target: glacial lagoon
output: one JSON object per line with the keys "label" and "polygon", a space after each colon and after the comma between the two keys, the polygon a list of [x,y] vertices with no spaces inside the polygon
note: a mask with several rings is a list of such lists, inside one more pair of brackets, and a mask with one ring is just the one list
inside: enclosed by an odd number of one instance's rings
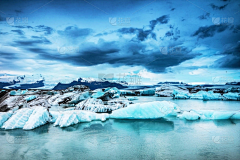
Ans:
{"label": "glacial lagoon", "polygon": [[[175,117],[169,117],[166,119],[162,118],[158,119],[144,120],[128,120],[110,119],[104,122],[98,121],[94,121],[87,123],[81,123],[64,128],[54,127],[53,124],[47,124],[32,130],[27,131],[20,129],[8,130],[0,129],[0,141],[1,159],[81,159],[85,160],[96,159],[137,159],[142,160],[155,159],[160,160],[183,159],[239,159],[240,155],[240,120],[200,120],[192,121],[182,120]],[[159,101],[165,100],[174,102],[183,110],[188,110],[192,109],[201,110],[217,110],[236,111],[240,109],[239,101],[213,101],[191,100],[176,100],[166,97],[139,97],[134,103],[142,102]]]}

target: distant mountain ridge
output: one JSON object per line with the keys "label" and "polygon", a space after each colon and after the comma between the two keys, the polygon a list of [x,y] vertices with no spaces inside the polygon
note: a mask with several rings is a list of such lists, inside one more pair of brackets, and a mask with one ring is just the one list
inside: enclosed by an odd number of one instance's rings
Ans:
{"label": "distant mountain ridge", "polygon": [[100,88],[115,87],[119,88],[117,89],[129,88],[126,86],[122,86],[124,85],[115,82],[103,81],[88,81],[84,80],[81,78],[79,78],[78,81],[74,81],[70,83],[64,84],[63,84],[59,82],[53,89],[54,90],[60,90],[67,89],[69,87],[76,85],[83,85],[87,86],[92,90]]}

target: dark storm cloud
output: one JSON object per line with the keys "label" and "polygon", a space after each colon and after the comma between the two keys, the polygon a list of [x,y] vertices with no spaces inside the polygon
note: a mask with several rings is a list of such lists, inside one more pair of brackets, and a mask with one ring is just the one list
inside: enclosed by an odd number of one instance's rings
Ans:
{"label": "dark storm cloud", "polygon": [[49,40],[44,37],[32,36],[32,39],[30,40],[20,41],[16,41],[14,42],[18,45],[25,46],[32,46],[36,44],[52,44]]}
{"label": "dark storm cloud", "polygon": [[210,15],[210,13],[205,13],[207,14],[204,14],[198,17],[200,20],[208,19]]}
{"label": "dark storm cloud", "polygon": [[22,36],[26,33],[24,31],[20,30],[10,30],[13,32],[17,33],[17,34]]}
{"label": "dark storm cloud", "polygon": [[168,15],[164,15],[154,20],[150,21],[150,25],[153,30],[154,28],[158,23],[163,24],[169,23],[168,22],[169,20],[169,16]]}
{"label": "dark storm cloud", "polygon": [[12,27],[24,29],[26,28],[29,29],[33,29],[33,27],[31,26],[14,26]]}
{"label": "dark storm cloud", "polygon": [[[177,65],[185,61],[194,58],[200,54],[191,54],[191,50],[185,49],[179,52],[173,54],[163,55],[160,51],[144,51],[146,46],[137,42],[130,41],[132,42],[124,43],[119,45],[120,42],[102,42],[100,46],[84,45],[88,47],[84,49],[78,53],[72,54],[61,54],[39,48],[32,48],[28,50],[39,54],[40,58],[44,59],[48,59],[66,62],[78,66],[92,66],[106,63],[116,67],[124,65],[129,66],[142,66],[154,72],[165,72],[166,67],[173,66]],[[122,51],[123,47],[124,45],[124,51]]]}
{"label": "dark storm cloud", "polygon": [[221,10],[225,9],[228,4],[226,4],[222,6],[217,6],[212,3],[212,4],[209,5],[213,8],[211,9],[217,10]]}
{"label": "dark storm cloud", "polygon": [[226,49],[223,53],[220,54],[225,56],[220,59],[216,61],[215,66],[222,68],[231,68],[235,69],[236,68],[240,68],[240,43],[238,42],[239,43],[235,46],[230,47]]}
{"label": "dark storm cloud", "polygon": [[89,28],[79,28],[76,26],[69,26],[65,28],[66,29],[62,31],[58,31],[58,35],[59,34],[63,36],[74,38],[83,37],[85,37],[91,34],[92,32],[93,34],[93,30]]}
{"label": "dark storm cloud", "polygon": [[196,31],[195,32],[192,36],[197,36],[199,38],[203,39],[208,37],[212,37],[217,33],[219,33],[224,31],[230,26],[224,25],[210,25],[212,26],[201,27]]}
{"label": "dark storm cloud", "polygon": [[14,53],[8,53],[0,51],[0,58],[5,58],[9,60],[10,59],[16,59],[16,54]]}
{"label": "dark storm cloud", "polygon": [[22,13],[22,11],[20,10],[15,10],[16,13]]}
{"label": "dark storm cloud", "polygon": [[0,35],[5,35],[9,33],[7,32],[1,32],[0,30]]}
{"label": "dark storm cloud", "polygon": [[53,33],[54,29],[50,27],[43,25],[39,25],[35,27],[32,29],[36,32],[44,32],[45,35],[49,35]]}
{"label": "dark storm cloud", "polygon": [[[122,28],[117,30],[117,32],[121,33],[122,34],[136,34],[137,36],[137,40],[142,41],[146,40],[149,36],[154,39],[156,40],[157,38],[155,33],[153,33],[153,31],[156,25],[159,24],[167,24],[169,20],[169,16],[168,15],[164,15],[154,20],[152,20],[149,22],[150,26],[149,24],[150,29],[149,30],[145,30],[138,28],[131,28],[133,27],[127,28]],[[171,24],[169,27],[173,27]]]}
{"label": "dark storm cloud", "polygon": [[136,34],[136,36],[137,40],[142,41],[144,41],[149,35],[154,39],[156,39],[156,34],[151,32],[153,31],[152,30],[148,30],[144,31],[143,29],[135,28],[123,28],[119,29],[116,31],[122,34]]}
{"label": "dark storm cloud", "polygon": [[0,21],[6,21],[6,18],[2,17],[1,16],[0,14]]}

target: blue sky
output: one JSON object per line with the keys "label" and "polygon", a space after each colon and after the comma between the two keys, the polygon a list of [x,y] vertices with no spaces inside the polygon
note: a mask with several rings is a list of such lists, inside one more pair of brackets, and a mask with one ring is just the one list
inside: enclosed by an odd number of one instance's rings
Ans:
{"label": "blue sky", "polygon": [[206,0],[202,1],[192,0],[128,0],[118,1],[96,0],[81,1],[73,0],[54,0],[42,1],[26,0],[22,1],[0,0],[0,73],[6,73],[15,75],[36,74],[40,73],[44,76],[61,77],[66,76],[75,78],[82,77],[89,77],[98,78],[99,73],[115,75],[125,73],[140,73],[143,84],[154,84],[161,81],[181,81],[189,83],[213,83],[218,78],[217,82],[239,81],[240,72],[240,1],[230,0]]}

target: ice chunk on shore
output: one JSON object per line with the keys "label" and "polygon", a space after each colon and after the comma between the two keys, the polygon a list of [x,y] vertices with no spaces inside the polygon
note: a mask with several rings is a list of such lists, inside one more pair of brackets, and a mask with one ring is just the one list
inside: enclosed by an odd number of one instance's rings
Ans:
{"label": "ice chunk on shore", "polygon": [[123,119],[148,119],[159,118],[172,115],[176,115],[180,110],[178,106],[176,104],[169,101],[153,101],[155,102],[142,103],[132,104],[127,107],[128,108],[123,108],[112,112],[112,113],[110,116],[110,118]]}
{"label": "ice chunk on shore", "polygon": [[27,108],[22,108],[24,109],[20,109],[14,112],[14,114],[6,121],[2,127],[2,128],[7,129],[23,128],[25,124],[28,120],[33,111],[33,109]]}
{"label": "ice chunk on shore", "polygon": [[50,117],[48,112],[46,108],[42,107],[36,107],[34,110],[26,123],[23,128],[24,129],[28,130],[33,129],[40,126],[45,124],[49,121]]}
{"label": "ice chunk on shore", "polygon": [[2,126],[4,122],[8,120],[12,115],[12,114],[11,110],[10,112],[0,112],[0,128]]}

